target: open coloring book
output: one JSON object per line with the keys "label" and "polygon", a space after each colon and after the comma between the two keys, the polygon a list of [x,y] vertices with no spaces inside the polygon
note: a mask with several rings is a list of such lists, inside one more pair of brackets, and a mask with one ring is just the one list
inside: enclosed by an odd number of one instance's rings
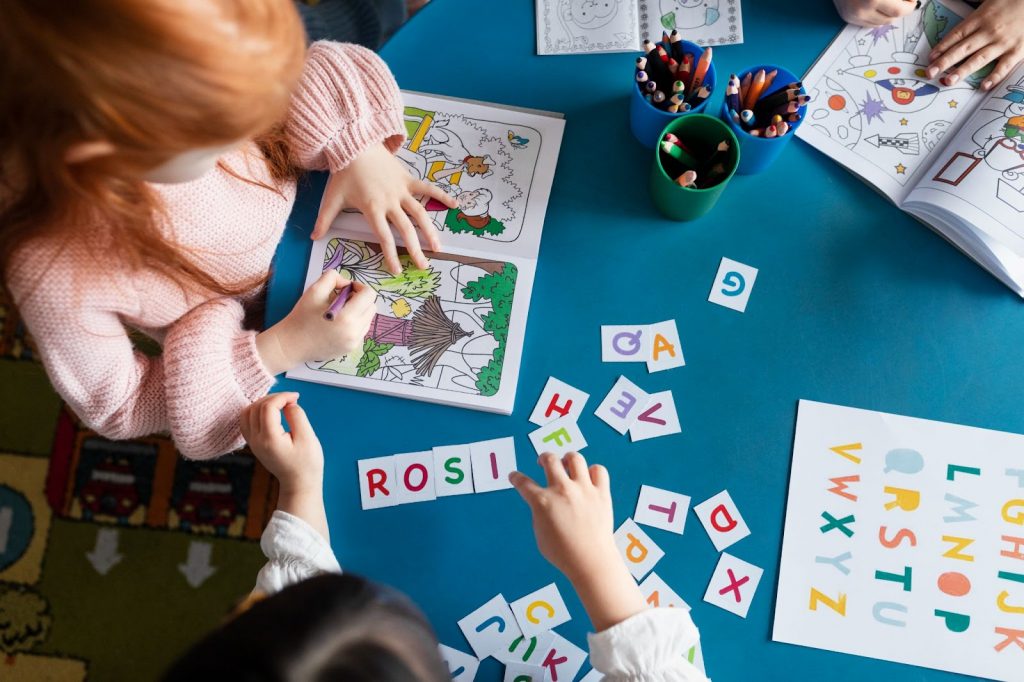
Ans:
{"label": "open coloring book", "polygon": [[927,54],[971,9],[957,0],[934,0],[891,25],[874,28],[846,27],[820,57],[803,81],[813,99],[797,135],[866,181],[907,212],[927,224],[1016,292],[1024,297],[1024,65],[988,94],[976,89],[991,66],[948,88],[926,77]]}
{"label": "open coloring book", "polygon": [[636,51],[641,50],[644,39],[659,40],[663,31],[678,30],[684,39],[700,45],[723,45],[743,42],[741,9],[740,0],[536,0],[537,53],[541,55]]}
{"label": "open coloring book", "polygon": [[404,93],[407,142],[396,154],[413,176],[436,183],[457,199],[459,208],[450,209],[432,199],[424,205],[441,233],[444,253],[428,253],[430,270],[417,270],[400,250],[404,270],[397,278],[385,270],[380,246],[361,213],[342,213],[326,236],[314,243],[306,277],[307,287],[329,267],[377,291],[377,314],[360,350],[346,356],[307,363],[288,372],[287,377],[510,415],[513,408],[530,298],[544,218],[564,126],[562,115],[516,109],[414,93]]}

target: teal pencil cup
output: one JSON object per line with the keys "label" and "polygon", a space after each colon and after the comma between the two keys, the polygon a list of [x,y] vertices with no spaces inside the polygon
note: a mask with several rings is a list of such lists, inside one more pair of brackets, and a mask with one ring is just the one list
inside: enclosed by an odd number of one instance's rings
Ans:
{"label": "teal pencil cup", "polygon": [[[706,109],[710,96],[687,112],[673,113],[660,109],[646,100],[642,86],[634,79],[632,83],[629,114],[630,128],[635,138],[645,147],[655,148],[666,125],[673,121],[691,114],[702,112]],[[714,95],[716,84],[715,66],[712,60],[703,83],[711,90],[711,95]],[[694,65],[704,50],[694,43],[682,40],[683,52],[694,55]],[[667,84],[670,93],[671,84]]]}
{"label": "teal pencil cup", "polygon": [[[790,130],[783,136],[769,139],[753,136],[731,118],[727,103],[723,101],[720,116],[735,134],[739,142],[742,160],[736,172],[742,175],[759,173],[769,167],[792,139],[806,114],[806,104],[797,111],[801,119],[789,123]],[[775,90],[787,84],[800,81],[798,77],[787,69],[773,65],[758,65],[737,74],[741,81],[747,73],[756,74],[761,68],[767,72],[778,70],[777,74],[768,90]]]}
{"label": "teal pencil cup", "polygon": [[724,163],[726,173],[711,186],[701,187],[700,176],[705,170],[697,168],[698,176],[697,187],[684,187],[678,184],[676,178],[666,170],[661,150],[655,148],[650,180],[650,189],[653,202],[660,212],[667,218],[678,221],[688,221],[701,217],[712,209],[740,163],[741,153],[736,136],[724,122],[715,117],[701,113],[680,117],[669,123],[658,136],[658,141],[667,133],[675,134],[700,161],[707,161],[722,141],[729,143],[729,149],[716,158],[716,163]]}

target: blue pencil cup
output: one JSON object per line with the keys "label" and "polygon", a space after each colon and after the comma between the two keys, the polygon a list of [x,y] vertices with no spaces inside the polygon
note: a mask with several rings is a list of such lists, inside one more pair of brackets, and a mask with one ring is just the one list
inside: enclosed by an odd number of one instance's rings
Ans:
{"label": "blue pencil cup", "polygon": [[[704,112],[711,96],[687,112],[673,113],[659,109],[645,99],[641,86],[634,79],[632,83],[629,115],[631,131],[636,139],[644,146],[652,149],[657,146],[662,131],[670,122],[690,113]],[[683,39],[682,44],[684,52],[694,55],[694,65],[703,52],[703,48]],[[711,61],[704,82],[714,96],[716,85],[715,64]]]}
{"label": "blue pencil cup", "polygon": [[[784,136],[768,139],[753,136],[730,118],[728,105],[723,101],[720,116],[735,133],[741,149],[740,161],[736,174],[755,174],[767,169],[795,135],[796,130],[802,123],[806,114],[806,104],[799,109],[800,120],[789,123],[790,129]],[[774,70],[778,72],[769,90],[775,90],[789,83],[800,81],[798,77],[787,69],[773,65],[758,65],[737,74],[741,81],[747,73],[756,74],[761,68],[768,72]]]}

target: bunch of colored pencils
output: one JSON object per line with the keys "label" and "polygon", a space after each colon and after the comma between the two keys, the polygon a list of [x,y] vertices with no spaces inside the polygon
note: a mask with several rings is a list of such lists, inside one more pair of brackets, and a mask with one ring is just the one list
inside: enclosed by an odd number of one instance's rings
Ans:
{"label": "bunch of colored pencils", "polygon": [[727,173],[728,154],[730,147],[729,142],[724,140],[718,143],[702,163],[699,159],[703,156],[695,149],[696,145],[685,142],[672,133],[666,133],[660,143],[660,159],[666,174],[674,178],[678,185],[690,188],[705,188],[713,186],[723,179]]}
{"label": "bunch of colored pencils", "polygon": [[671,34],[663,33],[661,42],[644,41],[645,56],[636,59],[636,82],[648,101],[657,108],[673,113],[684,113],[704,101],[711,93],[711,88],[705,83],[712,56],[712,49],[708,46],[699,57],[684,51],[682,36],[674,29]]}
{"label": "bunch of colored pencils", "polygon": [[810,97],[802,92],[802,83],[797,81],[772,90],[777,71],[766,72],[762,68],[754,74],[747,73],[742,81],[734,74],[730,75],[729,82],[726,88],[726,103],[732,120],[753,136],[768,138],[782,137],[793,128],[792,124],[800,120],[799,110],[810,101]]}

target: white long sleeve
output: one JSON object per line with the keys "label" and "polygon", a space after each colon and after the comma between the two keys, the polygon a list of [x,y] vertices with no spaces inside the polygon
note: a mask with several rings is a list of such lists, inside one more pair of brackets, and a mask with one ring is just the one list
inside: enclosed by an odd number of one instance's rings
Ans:
{"label": "white long sleeve", "polygon": [[260,545],[268,561],[259,572],[254,590],[270,596],[288,586],[323,573],[341,573],[341,568],[327,540],[307,523],[296,516],[276,510],[262,535]]}
{"label": "white long sleeve", "polygon": [[699,633],[687,610],[679,608],[652,608],[637,614],[599,633],[588,635],[591,665],[603,675],[606,682],[709,682],[708,678],[684,657],[688,650],[699,642]]}

